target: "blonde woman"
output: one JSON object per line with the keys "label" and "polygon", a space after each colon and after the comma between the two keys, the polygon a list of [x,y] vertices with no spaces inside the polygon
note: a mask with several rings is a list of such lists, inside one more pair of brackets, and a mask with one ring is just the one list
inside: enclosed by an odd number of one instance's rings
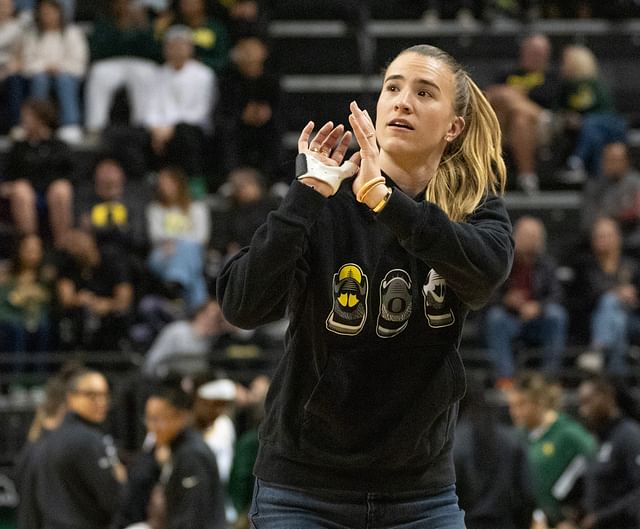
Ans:
{"label": "blonde woman", "polygon": [[571,45],[564,48],[560,67],[561,83],[558,109],[565,113],[567,126],[577,132],[577,140],[573,151],[567,161],[567,168],[570,172],[563,174],[566,180],[580,180],[586,174],[593,177],[600,176],[602,151],[606,144],[616,142],[626,142],[626,123],[615,111],[613,100],[608,87],[603,81],[600,75],[597,60],[592,51],[585,46]]}
{"label": "blonde woman", "polygon": [[465,390],[464,369],[457,350],[467,310],[481,307],[509,272],[513,255],[510,221],[499,195],[505,187],[505,169],[500,150],[500,130],[494,112],[478,88],[452,57],[436,47],[421,45],[402,51],[387,68],[378,102],[376,123],[353,101],[349,120],[360,150],[342,165],[352,133],[330,122],[321,127],[311,142],[312,121],[304,128],[299,139],[298,174],[280,208],[272,213],[250,243],[226,265],[218,279],[218,294],[226,319],[243,328],[290,316],[285,352],[269,392],[255,472],[258,478],[249,515],[254,525],[262,529],[293,527],[300,529],[362,526],[420,528],[431,519],[439,529],[463,529],[465,519],[457,503],[451,448],[458,403]]}

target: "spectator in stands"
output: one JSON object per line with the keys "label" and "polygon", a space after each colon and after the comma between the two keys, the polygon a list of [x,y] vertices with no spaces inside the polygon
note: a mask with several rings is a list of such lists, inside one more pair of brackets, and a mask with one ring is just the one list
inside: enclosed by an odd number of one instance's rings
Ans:
{"label": "spectator in stands", "polygon": [[580,305],[584,307],[591,319],[591,333],[589,350],[578,358],[578,366],[599,370],[606,358],[606,370],[622,376],[627,373],[626,356],[629,345],[629,336],[639,303],[638,295],[640,291],[640,266],[635,260],[624,256],[622,249],[622,238],[619,226],[614,219],[605,217],[599,219],[594,223],[591,234],[591,253],[579,262],[576,267],[576,283],[579,287]]}
{"label": "spectator in stands", "polygon": [[518,186],[526,192],[536,192],[539,187],[539,180],[536,170],[536,154],[539,146],[548,142],[550,138],[552,118],[551,111],[555,101],[558,86],[557,79],[551,69],[551,43],[545,35],[535,34],[524,39],[521,44],[518,68],[506,74],[498,80],[499,84],[491,86],[487,89],[487,96],[495,110],[504,132],[504,138],[512,153],[515,165]]}
{"label": "spectator in stands", "polygon": [[160,61],[160,49],[154,38],[153,29],[146,13],[140,3],[132,0],[110,0],[108,13],[96,19],[90,41],[91,59],[92,63],[86,83],[85,104],[86,127],[89,133],[95,137],[109,124],[109,113],[116,93],[121,87],[126,87],[130,111],[130,121],[133,125],[142,126],[147,112],[147,106],[156,71],[156,61]]}
{"label": "spectator in stands", "polygon": [[579,521],[579,529],[638,529],[638,503],[640,499],[640,417],[637,404],[628,391],[603,378],[595,377],[581,383],[578,392],[580,414],[598,438],[600,446],[597,456],[588,468],[586,479],[586,487],[583,505],[584,514]]}
{"label": "spectator in stands", "polygon": [[204,383],[197,388],[194,406],[194,416],[196,427],[201,431],[205,441],[214,454],[216,458],[221,484],[226,488],[228,483],[234,454],[234,448],[236,440],[236,432],[234,423],[231,417],[233,408],[236,398],[236,383],[228,379],[219,379]]}
{"label": "spectator in stands", "polygon": [[13,144],[9,152],[5,172],[5,182],[0,183],[0,196],[9,199],[11,212],[18,231],[22,234],[34,234],[38,232],[38,217],[40,210],[48,210],[49,225],[55,246],[59,246],[65,235],[72,225],[73,216],[72,212],[73,192],[71,181],[73,166],[71,152],[67,144],[54,137],[57,121],[55,109],[50,102],[44,101],[29,100],[22,106],[21,123],[24,130],[24,139]]}
{"label": "spectator in stands", "polygon": [[461,25],[468,27],[475,27],[477,20],[481,20],[484,15],[485,2],[477,0],[458,0],[454,1],[430,0],[420,0],[417,2],[423,12],[422,17],[423,21],[431,25],[437,24],[441,18],[450,18],[455,17]]}
{"label": "spectator in stands", "polygon": [[240,167],[229,174],[224,191],[229,194],[229,208],[222,219],[215,235],[224,254],[229,258],[236,254],[241,248],[248,245],[255,232],[266,220],[268,213],[277,207],[276,199],[267,195],[264,178],[257,169],[249,167]]}
{"label": "spectator in stands", "polygon": [[41,239],[36,235],[29,235],[21,238],[9,270],[0,274],[0,351],[14,353],[13,368],[16,373],[24,369],[25,358],[23,354],[32,352],[43,353],[49,351],[51,343],[50,328],[51,290],[54,272],[48,267],[43,266],[43,251]]}
{"label": "spectator in stands", "polygon": [[595,221],[600,217],[605,216],[610,217],[617,221],[623,233],[624,248],[635,253],[640,250],[640,174],[631,165],[628,149],[624,143],[618,142],[606,145],[603,150],[602,159],[602,172],[599,178],[589,180],[585,187],[582,209],[582,224],[584,232],[589,233]]}
{"label": "spectator in stands", "polygon": [[[165,63],[158,71],[149,96],[149,108],[145,120],[151,136],[151,149],[163,165],[170,164],[181,168],[191,177],[202,177],[204,173],[204,154],[205,136],[211,132],[211,119],[218,96],[215,74],[212,70],[193,58],[193,32],[188,26],[171,26],[164,35],[164,51]],[[224,141],[232,141],[229,137]]]}
{"label": "spectator in stands", "polygon": [[595,453],[596,443],[590,434],[577,422],[560,411],[562,390],[558,384],[552,384],[539,372],[524,373],[517,378],[512,389],[508,394],[509,411],[514,424],[525,431],[528,445],[528,458],[536,504],[543,512],[550,527],[567,518],[567,513],[574,511],[580,500],[581,494],[581,484],[589,461]]}
{"label": "spectator in stands", "polygon": [[213,14],[224,20],[229,32],[231,42],[235,44],[240,38],[252,35],[266,34],[266,25],[264,3],[260,0],[218,0],[214,2],[214,9]]}
{"label": "spectator in stands", "polygon": [[197,309],[191,320],[181,320],[170,323],[164,327],[153,343],[146,355],[142,370],[144,374],[150,377],[163,377],[170,373],[178,372],[186,374],[207,371],[209,366],[209,355],[218,337],[232,327],[224,321],[218,302],[214,300],[210,300]]}
{"label": "spectator in stands", "polygon": [[146,228],[144,214],[145,201],[140,196],[140,192],[135,193],[132,189],[127,186],[127,177],[124,167],[117,159],[108,156],[99,160],[95,166],[93,178],[93,189],[89,196],[80,200],[76,208],[79,216],[79,225],[84,231],[88,231],[94,234],[99,245],[114,245],[126,253],[141,255],[146,251]]}
{"label": "spectator in stands", "polygon": [[221,82],[221,101],[219,106],[218,121],[220,128],[220,137],[224,139],[223,148],[225,161],[224,168],[226,172],[245,165],[258,168],[272,182],[279,177],[281,135],[278,123],[279,104],[281,96],[279,78],[265,69],[265,62],[268,56],[268,50],[266,44],[261,38],[253,36],[240,39],[231,52],[232,64],[228,73]]}
{"label": "spectator in stands", "polygon": [[567,336],[568,314],[561,304],[562,288],[556,276],[556,265],[545,249],[546,235],[543,223],[540,219],[526,216],[519,219],[514,227],[515,255],[513,267],[510,276],[499,291],[499,299],[488,310],[486,316],[486,338],[489,351],[497,372],[497,386],[507,388],[515,372],[512,347],[514,339],[519,338],[528,343],[540,344],[543,348],[543,368],[550,373],[555,373],[561,367]]}
{"label": "spectator in stands", "polygon": [[530,526],[535,505],[527,459],[526,446],[511,428],[500,424],[496,411],[486,400],[484,387],[477,381],[471,381],[461,405],[461,418],[457,425],[454,446],[454,457],[457,479],[456,488],[461,507],[465,512],[465,522],[467,529],[522,529]]}
{"label": "spectator in stands", "polygon": [[230,44],[228,30],[220,20],[213,18],[208,14],[207,2],[203,0],[173,0],[171,10],[156,20],[155,28],[157,38],[161,38],[171,25],[185,25],[192,29],[193,35],[193,42],[195,46],[195,57],[214,70],[217,74],[221,74],[227,66]]}
{"label": "spectator in stands", "polygon": [[558,105],[564,116],[565,129],[577,133],[576,144],[566,163],[566,170],[561,176],[566,182],[580,182],[587,176],[595,177],[601,173],[601,162],[602,150],[606,144],[616,142],[626,142],[626,122],[615,112],[613,100],[608,87],[600,76],[597,60],[590,48],[579,45],[566,46],[563,51],[560,69],[561,82]]}
{"label": "spectator in stands", "polygon": [[61,346],[66,349],[80,347],[92,350],[114,350],[119,348],[121,339],[126,336],[134,291],[126,256],[114,251],[114,247],[98,247],[94,236],[79,230],[71,230],[65,240],[64,249],[66,253],[64,262],[61,266],[57,283],[57,296],[61,314],[59,325]]}
{"label": "spectator in stands", "polygon": [[108,412],[110,394],[108,382],[101,373],[84,368],[73,375],[68,383],[66,398],[67,413],[61,425],[47,437],[43,453],[42,462],[36,473],[36,490],[32,492],[41,508],[42,527],[80,527],[100,529],[107,529],[119,504],[121,487],[126,478],[124,467],[119,461],[111,438],[103,433],[101,426]]}
{"label": "spectator in stands", "polygon": [[148,263],[150,270],[162,281],[167,292],[174,292],[175,296],[184,299],[190,311],[206,302],[207,292],[203,271],[204,261],[204,249],[209,239],[210,227],[209,212],[205,203],[191,200],[186,177],[180,169],[166,168],[159,172],[156,190],[156,198],[147,208],[147,228],[152,248]]}
{"label": "spectator in stands", "polygon": [[34,29],[25,33],[20,61],[22,74],[29,79],[31,97],[48,100],[52,86],[59,107],[60,127],[57,134],[61,139],[70,143],[78,143],[82,138],[80,103],[80,87],[86,72],[88,60],[88,47],[85,35],[79,27],[73,24],[66,23],[62,7],[57,0],[40,0],[36,8]]}
{"label": "spectator in stands", "polygon": [[[22,91],[22,80],[18,74],[19,70],[19,54],[24,26],[16,15],[13,0],[0,0],[0,119],[0,134],[5,134],[19,121],[20,105],[20,95]],[[9,94],[18,95],[16,100],[10,101]],[[17,83],[18,86],[11,87],[11,83]]]}
{"label": "spectator in stands", "polygon": [[167,383],[153,388],[145,406],[145,421],[148,430],[155,438],[154,454],[158,465],[157,474],[166,503],[165,527],[169,529],[187,528],[192,529],[225,529],[225,514],[223,500],[223,489],[219,480],[217,466],[215,457],[198,432],[191,427],[193,399],[179,385]]}

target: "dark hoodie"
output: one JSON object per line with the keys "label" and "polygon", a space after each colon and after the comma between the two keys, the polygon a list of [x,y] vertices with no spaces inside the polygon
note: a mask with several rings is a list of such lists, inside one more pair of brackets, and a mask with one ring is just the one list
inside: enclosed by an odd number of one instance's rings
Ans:
{"label": "dark hoodie", "polygon": [[242,327],[252,327],[287,316],[291,318],[284,350],[266,402],[266,416],[260,430],[260,450],[255,470],[260,479],[289,486],[358,491],[437,491],[455,481],[451,452],[453,430],[457,414],[457,402],[465,391],[464,369],[458,353],[462,326],[469,308],[480,308],[509,273],[513,255],[510,221],[501,199],[489,196],[464,223],[451,222],[440,208],[419,196],[414,200],[395,187],[386,207],[377,215],[354,199],[350,182],[344,184],[336,195],[328,199],[296,180],[278,210],[271,213],[250,244],[226,265],[218,280],[218,294],[226,319]]}

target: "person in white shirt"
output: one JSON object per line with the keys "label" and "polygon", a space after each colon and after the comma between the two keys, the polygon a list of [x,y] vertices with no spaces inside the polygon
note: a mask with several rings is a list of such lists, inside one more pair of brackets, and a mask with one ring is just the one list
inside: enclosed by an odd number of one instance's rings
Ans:
{"label": "person in white shirt", "polygon": [[38,99],[47,99],[52,85],[59,105],[61,127],[57,134],[65,141],[78,142],[82,136],[80,126],[81,120],[79,91],[82,80],[86,72],[88,61],[88,46],[86,36],[78,26],[65,23],[63,8],[57,0],[40,0],[35,15],[35,25],[33,30],[26,33],[23,44],[21,58],[23,75],[29,79],[31,96]]}
{"label": "person in white shirt", "polygon": [[145,121],[151,137],[151,148],[162,162],[177,165],[185,170],[190,176],[201,175],[203,171],[203,147],[206,135],[212,132],[211,118],[217,98],[217,87],[215,74],[212,69],[194,59],[193,31],[185,26],[172,26],[166,33],[164,39],[164,52],[165,62],[158,70],[150,97],[147,117]]}
{"label": "person in white shirt", "polygon": [[210,229],[209,211],[205,202],[191,200],[186,176],[180,168],[168,167],[159,172],[156,192],[156,198],[147,208],[147,231],[152,247],[148,262],[149,269],[164,285],[169,290],[174,292],[185,301],[188,310],[193,310],[206,301],[208,295],[204,277],[204,249],[209,239]]}
{"label": "person in white shirt", "polygon": [[162,378],[170,373],[180,372],[186,374],[206,370],[208,366],[208,355],[219,336],[231,328],[224,319],[217,301],[210,300],[197,309],[191,320],[178,320],[165,326],[152,344],[145,357],[142,371],[145,376]]}
{"label": "person in white shirt", "polygon": [[220,480],[224,485],[228,483],[233,457],[236,437],[235,426],[231,417],[231,408],[236,398],[236,384],[230,379],[220,379],[205,383],[198,388],[194,411],[198,426],[202,428],[204,439],[216,457]]}

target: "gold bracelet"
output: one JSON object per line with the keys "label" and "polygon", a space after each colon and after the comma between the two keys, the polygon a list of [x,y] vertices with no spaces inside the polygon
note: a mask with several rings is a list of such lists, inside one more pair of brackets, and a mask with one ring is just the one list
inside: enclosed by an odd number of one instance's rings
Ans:
{"label": "gold bracelet", "polygon": [[372,210],[376,214],[380,212],[384,209],[387,204],[392,192],[392,188],[387,188],[387,192],[385,195],[379,202]]}
{"label": "gold bracelet", "polygon": [[357,201],[362,203],[364,201],[364,197],[370,189],[381,183],[385,183],[386,179],[382,176],[379,176],[368,181],[364,183],[357,193],[356,197]]}
{"label": "gold bracelet", "polygon": [[377,182],[375,185],[371,186],[362,194],[360,198],[361,198],[360,202],[364,203],[366,198],[371,191],[376,188],[380,185],[386,185],[382,182]]}

